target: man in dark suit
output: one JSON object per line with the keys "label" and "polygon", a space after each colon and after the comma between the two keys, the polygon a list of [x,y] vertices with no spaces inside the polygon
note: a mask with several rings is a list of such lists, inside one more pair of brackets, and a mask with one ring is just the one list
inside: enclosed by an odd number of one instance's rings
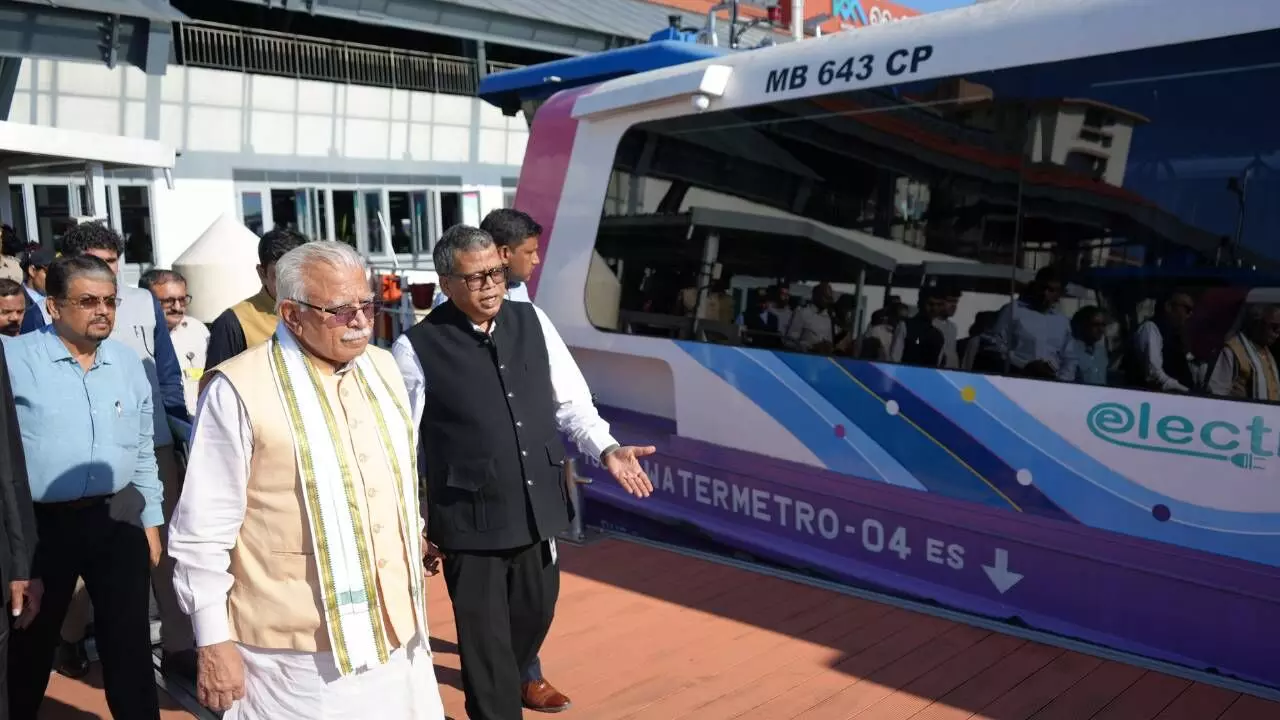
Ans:
{"label": "man in dark suit", "polygon": [[473,720],[519,720],[522,716],[521,673],[532,662],[551,624],[560,583],[555,536],[569,526],[571,509],[563,487],[561,431],[570,437],[584,454],[596,458],[634,497],[647,497],[653,488],[637,458],[656,452],[654,447],[620,447],[593,406],[589,390],[558,333],[540,309],[528,302],[505,302],[508,275],[492,237],[481,229],[458,225],[446,231],[432,254],[448,300],[407,332],[409,349],[398,342],[395,352],[421,432],[426,481],[428,539],[443,551],[443,571],[455,614],[467,715]]}
{"label": "man in dark suit", "polygon": [[[5,440],[0,443],[0,524],[0,574],[6,581],[2,585],[6,603],[11,609],[11,623],[18,628],[26,628],[38,612],[43,589],[40,581],[31,579],[32,558],[36,540],[35,519],[22,444],[16,416],[15,402],[3,349],[0,348],[0,430]],[[7,668],[10,623],[0,623],[0,715],[7,716],[8,701]]]}
{"label": "man in dark suit", "polygon": [[26,298],[26,308],[20,332],[25,333],[39,329],[47,324],[45,305],[45,283],[48,267],[56,257],[51,250],[37,247],[27,252],[21,262],[21,268],[25,278],[24,286]]}
{"label": "man in dark suit", "polygon": [[773,310],[773,305],[777,297],[775,288],[751,290],[750,294],[751,298],[739,322],[745,328],[748,345],[764,348],[781,348],[781,335],[785,328],[781,328],[779,318]]}

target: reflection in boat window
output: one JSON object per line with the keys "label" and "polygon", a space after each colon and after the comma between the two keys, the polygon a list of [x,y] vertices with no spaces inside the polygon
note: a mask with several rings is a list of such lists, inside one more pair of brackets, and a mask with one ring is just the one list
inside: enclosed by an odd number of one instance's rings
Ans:
{"label": "reflection in boat window", "polygon": [[1280,86],[1280,31],[673,118],[633,127],[619,143],[587,289],[588,316],[598,328],[618,332],[1071,382],[1280,402],[1280,147],[1279,102],[1269,88]]}

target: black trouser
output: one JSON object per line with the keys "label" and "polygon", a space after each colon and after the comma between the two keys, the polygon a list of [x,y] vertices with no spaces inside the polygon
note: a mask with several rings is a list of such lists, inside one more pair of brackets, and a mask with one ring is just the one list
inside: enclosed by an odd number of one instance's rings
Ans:
{"label": "black trouser", "polygon": [[541,681],[543,678],[540,661],[536,654],[534,658],[525,669],[522,675],[522,682],[527,683]]}
{"label": "black trouser", "polygon": [[470,720],[518,720],[522,717],[521,686],[523,672],[534,660],[551,624],[559,589],[559,570],[547,541],[511,550],[489,552],[444,550],[443,571],[454,610],[466,711]]}
{"label": "black trouser", "polygon": [[[8,659],[10,631],[9,623],[0,622],[0,709],[7,709],[9,705],[8,680]],[[8,599],[8,593],[4,593],[6,599]]]}
{"label": "black trouser", "polygon": [[112,716],[124,720],[156,720],[160,717],[150,638],[149,599],[149,549],[143,529],[111,518],[106,497],[68,503],[35,504],[38,538],[32,574],[45,584],[40,610],[30,627],[12,632],[8,670],[10,720],[35,720],[46,690],[63,621],[78,577],[82,577],[95,610],[95,635],[107,701]]}

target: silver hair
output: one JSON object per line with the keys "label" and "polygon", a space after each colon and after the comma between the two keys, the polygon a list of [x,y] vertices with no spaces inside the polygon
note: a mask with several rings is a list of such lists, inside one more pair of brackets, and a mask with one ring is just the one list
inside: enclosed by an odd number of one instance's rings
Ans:
{"label": "silver hair", "polygon": [[440,238],[433,251],[433,259],[436,273],[441,277],[451,276],[455,271],[457,253],[483,250],[495,246],[495,242],[490,234],[483,230],[475,227],[460,224],[449,228]]}
{"label": "silver hair", "polygon": [[276,305],[278,310],[283,301],[290,300],[305,302],[309,301],[306,291],[306,277],[308,270],[314,270],[316,265],[325,265],[335,269],[351,269],[365,272],[367,268],[364,258],[350,246],[342,242],[328,241],[312,241],[299,246],[283,255],[276,264]]}

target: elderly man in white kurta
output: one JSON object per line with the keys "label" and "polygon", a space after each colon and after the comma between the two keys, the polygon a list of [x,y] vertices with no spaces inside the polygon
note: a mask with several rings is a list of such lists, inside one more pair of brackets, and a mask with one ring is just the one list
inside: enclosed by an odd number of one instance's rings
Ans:
{"label": "elderly man in white kurta", "polygon": [[272,339],[218,366],[200,399],[184,490],[171,523],[169,551],[175,561],[175,587],[180,605],[191,616],[199,648],[198,697],[206,707],[227,711],[226,720],[308,720],[377,717],[381,720],[442,720],[443,712],[430,655],[425,614],[422,528],[415,468],[417,439],[403,382],[389,353],[369,345],[375,305],[362,259],[344,243],[313,242],[291,251],[277,263],[278,328]]}

